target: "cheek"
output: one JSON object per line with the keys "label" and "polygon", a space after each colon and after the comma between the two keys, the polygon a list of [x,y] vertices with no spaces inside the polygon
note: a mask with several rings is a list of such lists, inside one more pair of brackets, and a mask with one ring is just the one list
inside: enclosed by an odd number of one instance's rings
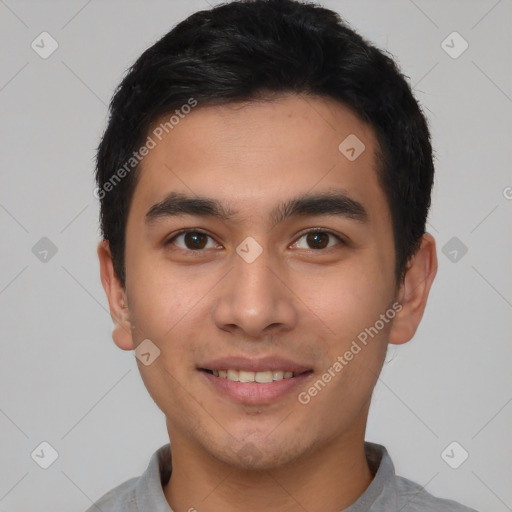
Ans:
{"label": "cheek", "polygon": [[[212,305],[208,300],[208,292],[215,286],[215,275],[211,272],[202,276],[192,269],[170,268],[168,262],[156,263],[152,264],[145,263],[134,270],[138,278],[130,283],[128,299],[132,319],[136,327],[134,331],[137,343],[147,338],[154,342],[160,350],[159,364],[163,365],[161,378],[163,378],[162,385],[167,380],[166,371],[171,372],[180,382],[185,380],[187,375],[194,367],[193,363],[201,352],[205,337],[201,332],[212,328],[208,321]],[[140,367],[141,372],[147,372],[149,367]],[[149,371],[148,380],[154,379]],[[154,380],[153,385],[159,385]]]}
{"label": "cheek", "polygon": [[166,336],[169,332],[192,307],[194,303],[194,293],[183,279],[169,274],[169,269],[160,264],[147,260],[137,264],[133,263],[131,270],[133,279],[127,279],[127,288],[128,302],[130,306],[130,313],[139,333],[145,337],[157,340]]}
{"label": "cheek", "polygon": [[358,334],[361,330],[374,324],[380,314],[385,312],[389,305],[391,297],[390,284],[383,281],[383,269],[365,263],[362,259],[358,263],[343,265],[317,276],[312,280],[302,278],[294,285],[298,295],[302,297],[304,302],[320,321],[320,328],[325,330],[333,339],[346,340]]}

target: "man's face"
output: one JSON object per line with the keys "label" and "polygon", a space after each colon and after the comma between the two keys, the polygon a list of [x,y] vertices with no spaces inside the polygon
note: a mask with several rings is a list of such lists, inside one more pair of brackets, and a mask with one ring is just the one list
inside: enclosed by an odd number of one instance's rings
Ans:
{"label": "man's face", "polygon": [[[376,322],[389,310],[395,299],[394,264],[395,258],[390,211],[376,174],[376,139],[372,130],[341,104],[326,99],[292,96],[274,101],[201,108],[200,104],[167,134],[145,158],[128,217],[126,239],[126,293],[134,348],[147,338],[161,351],[159,357],[147,367],[138,360],[141,375],[151,396],[166,415],[170,436],[228,463],[248,467],[277,467],[330,443],[340,443],[363,437],[368,404],[385,356],[392,321],[378,323],[378,333],[374,335]],[[305,208],[299,216],[277,206],[304,195],[328,193],[344,195],[365,208],[351,213],[340,204],[328,213]],[[162,203],[171,192],[216,201],[231,213],[226,219],[212,215],[170,212]],[[333,369],[362,332],[371,327],[375,328],[352,359]],[[253,375],[236,371],[261,370],[256,379],[270,382],[236,382],[222,376],[229,369],[231,378],[252,379]],[[338,145],[353,134],[366,146],[356,159],[359,147]],[[281,371],[294,371],[294,377],[284,379]],[[177,234],[185,228],[192,233]]]}

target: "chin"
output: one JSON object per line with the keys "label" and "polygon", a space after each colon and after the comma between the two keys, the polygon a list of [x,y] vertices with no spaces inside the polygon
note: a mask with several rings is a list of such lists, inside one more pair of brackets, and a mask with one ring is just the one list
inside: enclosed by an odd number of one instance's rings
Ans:
{"label": "chin", "polygon": [[245,441],[236,441],[231,438],[224,448],[220,447],[216,450],[212,450],[211,443],[207,448],[211,455],[215,458],[230,466],[243,470],[252,471],[264,471],[276,469],[282,466],[286,466],[292,461],[303,454],[307,449],[300,446],[295,438],[295,442],[292,446],[288,440],[284,439],[278,440],[274,439],[272,443],[269,443],[269,438],[265,434],[256,439],[255,436],[235,436],[239,439],[245,439]]}

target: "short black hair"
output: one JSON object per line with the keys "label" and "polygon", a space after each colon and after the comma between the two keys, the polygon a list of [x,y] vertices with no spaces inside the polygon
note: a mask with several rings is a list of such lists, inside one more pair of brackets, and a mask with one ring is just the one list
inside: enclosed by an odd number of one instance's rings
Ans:
{"label": "short black hair", "polygon": [[319,5],[295,0],[238,0],[192,14],[145,51],[130,68],[116,90],[111,102],[109,121],[98,148],[96,172],[96,195],[100,200],[100,221],[103,238],[109,241],[115,272],[124,288],[126,275],[124,261],[127,217],[138,177],[140,155],[137,151],[148,137],[150,127],[164,115],[179,114],[188,105],[219,105],[231,102],[248,101],[268,95],[294,93],[334,99],[348,107],[374,130],[377,140],[378,179],[387,199],[392,217],[395,252],[395,276],[397,284],[402,283],[410,258],[418,251],[425,228],[434,176],[434,168],[428,124],[404,76],[391,56],[378,49],[352,29],[338,14]]}

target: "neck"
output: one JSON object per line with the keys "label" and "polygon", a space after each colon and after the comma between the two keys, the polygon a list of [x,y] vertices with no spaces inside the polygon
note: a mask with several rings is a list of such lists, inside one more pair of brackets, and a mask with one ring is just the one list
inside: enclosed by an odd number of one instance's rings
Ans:
{"label": "neck", "polygon": [[364,450],[364,429],[357,435],[351,434],[311,450],[285,466],[266,471],[253,471],[236,468],[205,454],[204,450],[190,443],[176,432],[172,432],[172,476],[163,491],[171,508],[176,511],[234,512],[239,510],[254,511],[269,510],[283,512],[306,510],[310,512],[339,512],[354,503],[365,491],[373,479]]}

